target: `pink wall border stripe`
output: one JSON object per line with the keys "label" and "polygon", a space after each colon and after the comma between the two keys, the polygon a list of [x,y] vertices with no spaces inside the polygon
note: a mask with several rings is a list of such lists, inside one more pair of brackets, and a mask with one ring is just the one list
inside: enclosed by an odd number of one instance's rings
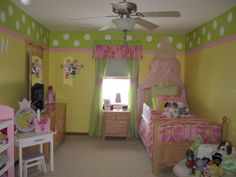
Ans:
{"label": "pink wall border stripe", "polygon": [[92,48],[49,48],[49,51],[58,52],[92,52]]}
{"label": "pink wall border stripe", "polygon": [[229,36],[222,39],[217,40],[204,45],[196,48],[190,49],[186,51],[186,54],[191,54],[195,52],[199,52],[198,51],[214,47],[221,45],[222,45],[229,42],[236,41],[236,35],[232,35],[234,36]]}
{"label": "pink wall border stripe", "polygon": [[[25,40],[26,38],[26,37],[20,34],[18,34],[18,33],[11,30],[7,28],[0,26],[0,32],[3,32],[8,34],[16,38],[21,40]],[[29,38],[28,40],[30,40]]]}
{"label": "pink wall border stripe", "polygon": [[[25,36],[18,33],[14,31],[13,31],[10,29],[0,26],[0,32],[6,33],[7,34],[11,36],[16,38],[17,39],[25,41],[29,43],[32,43],[33,41],[33,40],[27,37],[25,37]],[[42,47],[46,49],[47,48],[48,48],[46,45],[42,44],[40,44]]]}

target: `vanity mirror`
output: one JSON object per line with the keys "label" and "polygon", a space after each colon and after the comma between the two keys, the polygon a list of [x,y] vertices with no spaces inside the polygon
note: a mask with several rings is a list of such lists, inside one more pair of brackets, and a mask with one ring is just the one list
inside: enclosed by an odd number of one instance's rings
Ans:
{"label": "vanity mirror", "polygon": [[31,108],[31,101],[28,101],[25,99],[24,98],[22,102],[19,102],[20,108],[16,113],[15,116],[14,122],[17,129],[18,130],[22,132],[29,132],[33,130],[34,128],[34,121],[37,116],[36,112]]}

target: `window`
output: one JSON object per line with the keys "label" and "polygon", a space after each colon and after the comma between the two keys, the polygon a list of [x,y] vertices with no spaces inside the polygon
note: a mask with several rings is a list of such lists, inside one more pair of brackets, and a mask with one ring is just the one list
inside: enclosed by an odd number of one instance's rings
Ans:
{"label": "window", "polygon": [[113,104],[117,104],[115,101],[117,93],[119,93],[121,97],[121,102],[118,104],[126,105],[128,105],[128,95],[130,84],[130,79],[110,78],[105,78],[107,79],[103,79],[103,99],[110,99],[112,105]]}

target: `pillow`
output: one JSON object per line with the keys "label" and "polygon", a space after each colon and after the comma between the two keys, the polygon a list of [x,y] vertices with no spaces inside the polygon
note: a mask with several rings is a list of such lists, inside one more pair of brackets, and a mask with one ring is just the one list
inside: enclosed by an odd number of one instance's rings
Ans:
{"label": "pillow", "polygon": [[165,95],[157,96],[157,110],[160,114],[161,113],[164,111],[165,106],[167,102],[174,103],[174,102],[177,103],[178,108],[188,107],[186,99],[184,94],[180,94],[182,95]]}
{"label": "pillow", "polygon": [[175,86],[162,87],[160,86],[153,86],[151,89],[151,96],[164,95],[179,95],[181,90],[179,87]]}
{"label": "pillow", "polygon": [[173,169],[174,174],[179,177],[188,177],[192,172],[192,170],[186,166],[186,160],[182,160],[176,164]]}
{"label": "pillow", "polygon": [[153,110],[157,110],[157,105],[158,107],[157,100],[157,96],[164,95],[179,95],[181,90],[179,87],[175,86],[163,87],[159,86],[155,86],[151,88],[151,106]]}
{"label": "pillow", "polygon": [[151,108],[145,103],[143,103],[143,110],[142,115],[141,115],[144,120],[147,124],[150,124],[151,120]]}

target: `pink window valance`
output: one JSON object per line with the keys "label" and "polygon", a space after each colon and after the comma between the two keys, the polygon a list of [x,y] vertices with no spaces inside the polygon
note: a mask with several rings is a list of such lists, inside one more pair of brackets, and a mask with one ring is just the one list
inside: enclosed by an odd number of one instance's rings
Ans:
{"label": "pink window valance", "polygon": [[93,49],[93,57],[97,59],[105,59],[103,58],[110,59],[142,59],[143,57],[142,46],[140,45],[117,45],[97,44]]}

